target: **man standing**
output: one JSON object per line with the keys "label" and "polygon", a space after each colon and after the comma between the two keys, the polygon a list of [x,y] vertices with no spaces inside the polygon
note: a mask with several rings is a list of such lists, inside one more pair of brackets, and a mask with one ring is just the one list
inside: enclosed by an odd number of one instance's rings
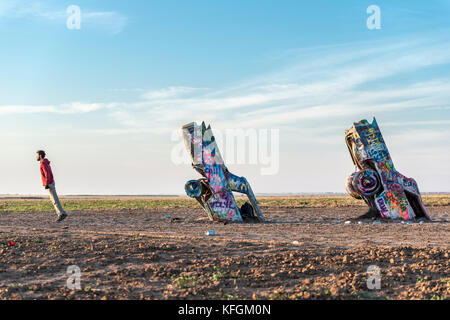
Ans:
{"label": "man standing", "polygon": [[50,194],[50,198],[52,202],[58,216],[57,222],[64,220],[67,216],[66,212],[63,209],[56,192],[55,185],[52,172],[50,165],[50,161],[46,158],[45,159],[46,154],[42,149],[37,152],[37,161],[40,161],[40,168],[41,176],[43,184]]}

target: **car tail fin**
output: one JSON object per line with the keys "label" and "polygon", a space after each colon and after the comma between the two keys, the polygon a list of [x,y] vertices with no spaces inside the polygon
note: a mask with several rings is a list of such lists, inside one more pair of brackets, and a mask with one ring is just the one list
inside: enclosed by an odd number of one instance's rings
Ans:
{"label": "car tail fin", "polygon": [[423,205],[421,200],[418,195],[417,195],[406,190],[404,190],[407,199],[414,212],[415,217],[416,221],[418,219],[424,218],[430,220],[430,218],[426,210]]}

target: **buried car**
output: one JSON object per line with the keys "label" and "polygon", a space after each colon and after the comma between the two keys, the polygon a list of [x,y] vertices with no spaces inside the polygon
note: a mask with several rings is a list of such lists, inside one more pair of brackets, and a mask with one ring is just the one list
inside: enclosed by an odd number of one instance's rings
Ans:
{"label": "buried car", "polygon": [[[182,133],[185,144],[192,161],[192,165],[195,170],[202,175],[202,178],[195,180],[189,180],[185,185],[185,190],[188,196],[196,199],[207,213],[210,219],[216,221],[244,222],[264,222],[264,218],[251,188],[245,177],[239,177],[229,172],[223,161],[210,126],[207,127],[203,121],[200,127],[194,122],[182,126]],[[239,208],[234,197],[232,191],[246,194],[249,200]]]}
{"label": "buried car", "polygon": [[415,179],[405,177],[396,170],[375,118],[371,124],[366,119],[356,123],[345,133],[346,143],[357,171],[352,174],[347,178],[346,185],[346,189],[349,194],[355,198],[364,200],[371,209],[369,210],[376,216],[386,218],[408,220],[431,220],[428,212],[424,205]]}

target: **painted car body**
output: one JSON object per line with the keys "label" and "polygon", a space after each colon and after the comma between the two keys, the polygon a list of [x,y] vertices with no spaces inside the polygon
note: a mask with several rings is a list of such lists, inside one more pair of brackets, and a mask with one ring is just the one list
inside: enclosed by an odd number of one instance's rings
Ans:
{"label": "painted car body", "polygon": [[[251,221],[264,222],[264,218],[251,188],[246,178],[237,176],[228,171],[219,150],[210,126],[207,127],[203,121],[200,127],[194,122],[182,126],[182,135],[187,149],[191,157],[193,167],[203,178],[196,180],[190,180],[186,183],[185,188],[187,195],[197,200],[207,213],[210,219],[216,221],[227,221],[236,222]],[[234,197],[232,191],[246,194],[250,202],[239,208]]]}
{"label": "painted car body", "polygon": [[416,181],[401,174],[396,170],[375,118],[371,124],[366,119],[356,123],[345,133],[346,143],[357,171],[350,175],[346,182],[346,188],[348,193],[352,196],[358,199],[363,199],[372,209],[376,209],[382,218],[400,219],[405,220],[426,219],[431,220],[431,219],[423,203]]}

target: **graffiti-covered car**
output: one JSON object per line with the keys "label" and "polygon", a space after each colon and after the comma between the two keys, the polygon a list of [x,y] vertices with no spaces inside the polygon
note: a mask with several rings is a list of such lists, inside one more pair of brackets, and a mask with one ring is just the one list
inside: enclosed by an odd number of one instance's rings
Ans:
{"label": "graffiti-covered car", "polygon": [[408,220],[431,219],[423,203],[416,181],[401,174],[396,170],[375,118],[371,124],[366,119],[356,123],[345,133],[345,140],[353,161],[356,167],[356,171],[347,178],[346,185],[346,189],[349,194],[355,198],[364,200],[371,209],[378,216],[385,218]]}
{"label": "graffiti-covered car", "polygon": [[[203,177],[196,180],[189,180],[185,185],[186,194],[190,197],[195,198],[207,213],[210,219],[216,221],[245,222],[264,222],[264,218],[253,192],[246,178],[237,176],[231,173],[224,164],[223,160],[210,126],[207,127],[203,121],[200,127],[194,122],[182,126],[182,134],[187,150],[191,157],[193,168]],[[233,192],[243,193],[247,195],[249,202],[245,202],[239,209],[234,197]]]}

